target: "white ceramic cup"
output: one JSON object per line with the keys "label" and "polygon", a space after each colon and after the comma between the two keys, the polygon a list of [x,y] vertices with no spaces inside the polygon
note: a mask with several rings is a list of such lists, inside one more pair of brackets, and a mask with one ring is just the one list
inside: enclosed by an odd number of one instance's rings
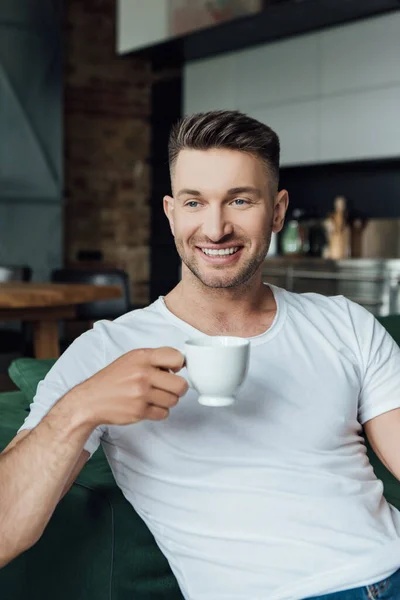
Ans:
{"label": "white ceramic cup", "polygon": [[250,342],[244,338],[225,336],[214,336],[212,337],[193,339],[186,342],[184,352],[189,379],[189,385],[195,389],[199,395],[198,401],[201,405],[216,407],[228,406],[234,403],[236,393],[246,377],[248,369],[250,349]]}

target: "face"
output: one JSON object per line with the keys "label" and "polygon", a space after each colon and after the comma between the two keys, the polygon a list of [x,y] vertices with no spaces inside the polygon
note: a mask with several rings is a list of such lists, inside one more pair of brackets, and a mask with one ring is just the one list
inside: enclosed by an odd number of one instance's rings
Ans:
{"label": "face", "polygon": [[283,191],[273,196],[271,182],[264,163],[255,156],[235,150],[214,149],[210,150],[182,150],[172,170],[172,183],[173,197],[164,197],[164,209],[168,217],[178,252],[185,267],[205,286],[213,288],[232,288],[246,283],[259,271],[268,251],[272,233],[282,229],[288,202],[287,192]]}

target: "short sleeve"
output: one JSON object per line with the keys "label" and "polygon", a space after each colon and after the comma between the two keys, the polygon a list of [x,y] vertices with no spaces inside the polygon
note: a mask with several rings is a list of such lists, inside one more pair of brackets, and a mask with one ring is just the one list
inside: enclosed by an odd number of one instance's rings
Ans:
{"label": "short sleeve", "polygon": [[360,424],[362,424],[384,413],[400,407],[400,349],[386,330],[369,311],[355,303],[348,301],[348,306],[359,354],[362,380],[358,412]]}
{"label": "short sleeve", "polygon": [[[39,383],[36,394],[30,407],[30,412],[19,431],[36,427],[53,406],[70,390],[96,373],[106,366],[105,361],[104,342],[102,332],[102,326],[101,321],[95,324],[94,328],[77,338],[57,361],[43,380]],[[91,434],[83,448],[92,455],[97,449],[102,436],[105,432],[107,426],[98,426]]]}

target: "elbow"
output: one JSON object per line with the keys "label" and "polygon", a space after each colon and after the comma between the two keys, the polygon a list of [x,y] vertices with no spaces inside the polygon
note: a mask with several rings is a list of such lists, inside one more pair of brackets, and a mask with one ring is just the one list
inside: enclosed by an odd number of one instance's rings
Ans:
{"label": "elbow", "polygon": [[6,566],[16,558],[24,552],[32,547],[38,540],[40,536],[36,539],[22,543],[7,543],[7,540],[5,536],[0,536],[0,569]]}
{"label": "elbow", "polygon": [[6,566],[21,554],[30,548],[31,546],[20,548],[15,548],[13,549],[0,547],[0,569]]}
{"label": "elbow", "polygon": [[18,518],[20,511],[12,511],[10,506],[0,506],[0,569],[4,567],[24,552],[28,550],[37,543],[42,536],[45,527],[38,524],[34,528],[27,518]]}
{"label": "elbow", "polygon": [[19,553],[17,552],[12,552],[10,548],[6,547],[3,541],[0,545],[0,569],[1,569],[10,563],[13,559],[17,557]]}
{"label": "elbow", "polygon": [[10,558],[7,556],[3,556],[3,554],[0,548],[0,569],[1,569],[6,566],[10,561],[11,563],[12,557]]}

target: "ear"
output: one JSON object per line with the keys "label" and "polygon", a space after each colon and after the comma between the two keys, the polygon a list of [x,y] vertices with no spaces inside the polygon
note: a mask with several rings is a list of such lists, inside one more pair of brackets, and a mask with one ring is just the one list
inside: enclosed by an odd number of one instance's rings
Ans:
{"label": "ear", "polygon": [[171,231],[173,236],[174,236],[174,198],[170,196],[166,195],[163,199],[163,205],[164,211],[169,221]]}
{"label": "ear", "polygon": [[272,231],[276,233],[280,232],[283,228],[285,217],[289,202],[289,196],[287,190],[281,190],[277,195],[275,199],[273,218]]}

